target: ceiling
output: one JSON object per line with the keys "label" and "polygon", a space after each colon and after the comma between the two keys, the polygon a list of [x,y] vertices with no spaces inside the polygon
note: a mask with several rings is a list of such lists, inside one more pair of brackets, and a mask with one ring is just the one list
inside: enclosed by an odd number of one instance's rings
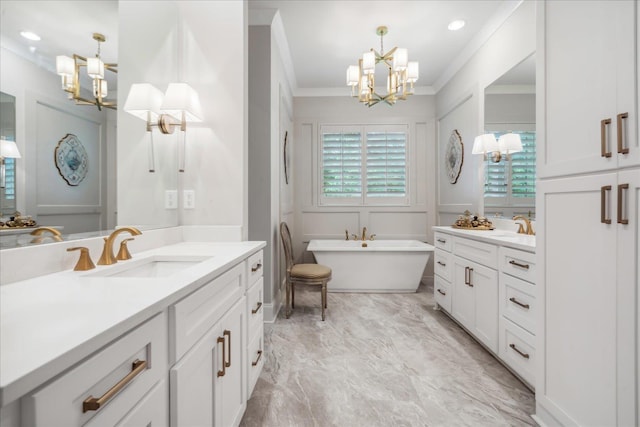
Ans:
{"label": "ceiling", "polygon": [[[253,12],[262,9],[277,9],[288,45],[284,50],[285,62],[290,63],[294,72],[294,94],[298,95],[314,91],[344,95],[346,67],[357,62],[362,53],[372,48],[380,52],[380,37],[375,34],[376,27],[383,25],[388,26],[388,33],[384,38],[384,50],[388,51],[395,46],[408,48],[409,60],[420,63],[420,78],[416,84],[416,93],[435,93],[471,56],[518,5],[522,0],[493,0],[397,1],[291,0],[249,0],[249,7]],[[55,56],[63,54],[70,56],[74,53],[84,56],[94,56],[98,43],[91,38],[96,31],[106,36],[106,42],[101,44],[101,56],[105,62],[117,62],[118,38],[118,0],[88,1],[59,1],[1,0],[0,5],[1,14],[0,31],[2,46],[50,70],[55,72]],[[42,40],[34,42],[23,39],[19,33],[23,30],[31,30],[40,35]],[[466,20],[466,26],[458,31],[448,31],[447,24],[454,19]],[[109,82],[110,93],[116,83]]]}

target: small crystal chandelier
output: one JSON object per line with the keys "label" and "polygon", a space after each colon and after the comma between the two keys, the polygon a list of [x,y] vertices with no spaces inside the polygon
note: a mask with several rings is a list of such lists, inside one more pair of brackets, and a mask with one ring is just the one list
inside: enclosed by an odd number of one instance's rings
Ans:
{"label": "small crystal chandelier", "polygon": [[[118,108],[115,101],[108,101],[105,99],[108,95],[107,81],[105,79],[105,71],[109,71],[117,73],[117,64],[113,63],[105,63],[101,60],[100,53],[100,43],[106,41],[105,36],[99,33],[93,33],[93,39],[98,42],[98,48],[95,58],[87,58],[73,53],[73,58],[62,55],[56,57],[56,70],[62,79],[62,89],[68,93],[69,99],[74,100],[77,105],[96,105],[100,111],[104,107],[114,109]],[[92,92],[94,100],[87,99],[80,96],[80,67],[86,67],[87,73],[92,80]]]}
{"label": "small crystal chandelier", "polygon": [[[351,87],[351,97],[357,97],[359,101],[370,107],[380,102],[384,102],[392,106],[398,100],[406,100],[408,96],[413,94],[414,84],[419,78],[419,62],[408,62],[408,49],[395,47],[385,54],[383,47],[383,37],[387,34],[388,30],[386,26],[381,26],[376,29],[376,34],[380,36],[380,53],[376,52],[373,48],[363,54],[357,65],[350,65],[347,70],[347,85]],[[387,94],[383,96],[377,93],[375,89],[375,68],[377,64],[383,62],[388,67],[387,86]]]}

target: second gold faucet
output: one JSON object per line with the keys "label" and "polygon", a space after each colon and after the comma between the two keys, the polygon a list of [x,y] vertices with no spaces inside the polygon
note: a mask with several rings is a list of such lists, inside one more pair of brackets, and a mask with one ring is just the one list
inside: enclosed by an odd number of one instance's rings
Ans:
{"label": "second gold faucet", "polygon": [[114,255],[113,250],[115,239],[119,234],[123,232],[127,232],[133,235],[138,235],[142,234],[137,228],[133,227],[123,227],[115,230],[106,238],[102,254],[97,264],[100,265],[110,265],[115,263],[118,261]]}

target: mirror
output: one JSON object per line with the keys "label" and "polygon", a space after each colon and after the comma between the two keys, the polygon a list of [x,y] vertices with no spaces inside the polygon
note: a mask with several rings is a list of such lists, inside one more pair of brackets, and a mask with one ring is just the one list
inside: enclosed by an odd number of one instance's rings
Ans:
{"label": "mirror", "polygon": [[484,216],[501,216],[509,219],[516,215],[524,215],[535,219],[535,185],[536,173],[535,164],[536,160],[535,107],[535,55],[534,53],[485,88],[484,99],[484,125],[485,133],[493,133],[497,138],[506,133],[512,132],[520,135],[523,151],[504,156],[502,160],[496,163],[489,159],[484,162]]}
{"label": "mirror", "polygon": [[[116,175],[117,111],[103,108],[100,112],[96,106],[76,105],[61,88],[61,79],[56,73],[56,56],[76,54],[87,57],[95,56],[99,44],[92,38],[92,33],[103,33],[107,40],[100,44],[101,57],[105,63],[118,63],[118,47],[126,48],[126,44],[118,42],[118,0],[88,1],[2,1],[0,26],[2,57],[0,64],[0,90],[15,102],[15,140],[22,156],[16,163],[15,206],[2,205],[4,218],[11,217],[16,210],[35,219],[39,225],[58,227],[62,231],[64,240],[104,235],[118,224],[117,210],[127,211],[127,206],[117,206]],[[177,186],[177,170],[166,168],[149,176],[149,185],[156,187],[163,185]],[[28,245],[31,241],[25,229],[21,234],[0,231],[0,248]],[[56,161],[56,152],[84,160],[87,174],[81,179],[71,176],[76,172],[74,159],[63,165]],[[154,223],[154,218],[144,218],[142,229],[158,228],[177,225],[177,213],[174,223]],[[108,80],[108,100],[115,99],[117,92],[117,80]],[[38,34],[40,41],[27,40],[19,34],[26,29]],[[82,90],[84,98],[91,98],[91,80],[82,78],[86,83]],[[146,151],[139,162],[141,168],[147,167]],[[83,67],[80,74],[87,73]]]}

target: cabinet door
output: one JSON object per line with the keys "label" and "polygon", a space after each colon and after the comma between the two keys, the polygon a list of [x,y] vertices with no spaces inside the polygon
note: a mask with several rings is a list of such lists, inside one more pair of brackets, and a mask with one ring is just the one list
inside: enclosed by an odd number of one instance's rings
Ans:
{"label": "cabinet door", "polygon": [[475,307],[475,297],[473,288],[468,282],[469,265],[470,261],[456,256],[454,258],[453,277],[453,292],[455,296],[451,302],[451,310],[453,317],[457,320],[466,328],[470,331],[474,329]]}
{"label": "cabinet door", "polygon": [[[169,425],[167,405],[168,395],[167,384],[166,380],[162,380],[148,393],[141,400],[126,416],[115,425],[116,427],[135,426],[160,427],[164,427]],[[89,424],[84,427],[91,427]]]}
{"label": "cabinet door", "polygon": [[[617,114],[627,113],[627,144],[637,151],[635,97],[635,14],[636,1],[595,1],[549,1],[539,5],[543,7],[544,43],[541,48],[545,69],[543,89],[545,133],[539,136],[540,145],[539,150],[538,177],[546,177],[617,168],[619,160],[626,156],[617,154]],[[601,128],[603,120],[611,120],[604,127],[606,143],[605,152],[612,152],[611,157],[601,157]]]}
{"label": "cabinet door", "polygon": [[618,181],[621,208],[618,226],[617,267],[617,344],[618,382],[618,415],[619,425],[636,425],[636,411],[640,410],[640,404],[637,386],[640,386],[639,377],[637,370],[635,378],[631,373],[635,371],[635,364],[640,356],[640,324],[632,319],[639,319],[637,311],[640,306],[640,282],[638,268],[640,255],[638,251],[640,240],[639,236],[640,222],[640,169],[632,169],[618,173]]}
{"label": "cabinet door", "polygon": [[492,351],[497,354],[498,350],[498,284],[497,271],[481,265],[480,264],[470,263],[470,270],[468,274],[469,283],[473,286],[475,296],[474,300],[475,310],[474,326],[472,331],[480,341],[481,341]]}
{"label": "cabinet door", "polygon": [[231,308],[220,322],[222,333],[226,340],[226,349],[224,357],[225,362],[224,375],[216,381],[215,406],[215,427],[221,427],[238,426],[246,408],[246,335],[246,300],[244,297]]}
{"label": "cabinet door", "polygon": [[[552,413],[557,419],[549,424],[597,426],[616,426],[616,304],[616,238],[617,226],[615,217],[617,173],[610,173],[581,177],[541,181],[536,203],[543,215],[538,222],[537,252],[540,269],[537,300],[542,307],[539,311],[537,349],[540,361],[536,381],[536,398],[539,414]],[[601,223],[601,216],[612,219],[611,224]],[[604,196],[604,216],[601,211],[602,196]],[[611,191],[600,191],[610,185]]]}

